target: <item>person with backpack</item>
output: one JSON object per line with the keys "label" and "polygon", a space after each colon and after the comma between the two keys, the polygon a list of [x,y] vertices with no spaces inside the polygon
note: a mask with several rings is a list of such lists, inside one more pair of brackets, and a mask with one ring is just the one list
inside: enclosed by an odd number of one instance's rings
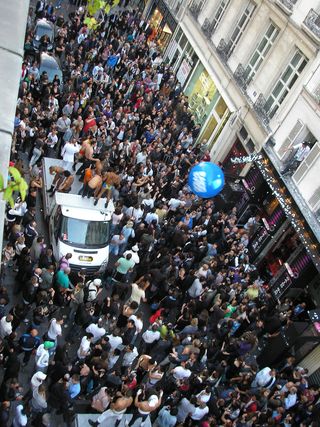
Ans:
{"label": "person with backpack", "polygon": [[90,302],[94,302],[102,291],[102,283],[101,279],[96,278],[96,279],[88,281],[85,286],[84,289],[84,301],[85,303]]}
{"label": "person with backpack", "polygon": [[40,338],[38,335],[38,330],[36,329],[32,329],[28,332],[22,335],[19,340],[19,344],[21,349],[21,352],[24,352],[23,365],[21,366],[26,366],[28,363],[34,350],[35,350],[39,347],[40,343]]}

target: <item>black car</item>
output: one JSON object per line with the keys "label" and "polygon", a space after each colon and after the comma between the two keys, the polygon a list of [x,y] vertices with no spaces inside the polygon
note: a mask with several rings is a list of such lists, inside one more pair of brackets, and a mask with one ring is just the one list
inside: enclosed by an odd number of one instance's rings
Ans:
{"label": "black car", "polygon": [[54,32],[54,26],[52,23],[45,19],[39,19],[36,24],[34,32],[34,37],[32,43],[33,48],[35,51],[39,51],[42,44],[42,49],[50,52],[51,51],[53,50]]}
{"label": "black car", "polygon": [[43,52],[40,56],[39,77],[39,78],[43,75],[44,71],[46,73],[48,77],[48,81],[51,83],[54,79],[57,74],[59,81],[60,79],[60,88],[62,87],[63,83],[63,75],[59,59],[57,59],[54,55]]}

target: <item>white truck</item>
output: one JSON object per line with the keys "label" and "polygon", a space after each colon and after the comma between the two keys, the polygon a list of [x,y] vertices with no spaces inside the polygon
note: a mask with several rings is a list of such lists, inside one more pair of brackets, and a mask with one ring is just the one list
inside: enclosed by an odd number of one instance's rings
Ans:
{"label": "white truck", "polygon": [[58,159],[48,158],[43,158],[43,200],[45,216],[48,222],[50,240],[54,255],[58,260],[67,253],[71,253],[70,265],[72,270],[77,273],[82,267],[86,269],[87,275],[93,275],[97,273],[102,273],[107,267],[109,256],[109,245],[111,216],[114,210],[114,206],[111,200],[105,208],[105,199],[100,199],[96,207],[93,203],[93,198],[82,198],[78,193],[82,186],[82,182],[79,181],[78,176],[74,176],[74,180],[70,193],[64,193],[56,191],[52,198],[48,192],[55,176],[50,174],[49,168],[52,166],[58,166],[70,171],[71,164]]}

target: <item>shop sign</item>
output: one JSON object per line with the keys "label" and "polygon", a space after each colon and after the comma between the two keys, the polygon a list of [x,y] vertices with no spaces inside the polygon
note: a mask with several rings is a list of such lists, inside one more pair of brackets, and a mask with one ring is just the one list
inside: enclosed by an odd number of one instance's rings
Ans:
{"label": "shop sign", "polygon": [[266,228],[262,226],[257,230],[252,239],[250,239],[249,248],[254,255],[257,255],[266,242],[270,237],[270,236]]}
{"label": "shop sign", "polygon": [[188,60],[184,59],[181,64],[177,73],[177,79],[180,83],[182,87],[185,83],[188,77],[191,70],[191,65],[186,61]]}
{"label": "shop sign", "polygon": [[292,280],[290,277],[289,273],[285,270],[274,283],[271,288],[271,292],[273,296],[276,300],[280,299],[280,298],[292,284]]}

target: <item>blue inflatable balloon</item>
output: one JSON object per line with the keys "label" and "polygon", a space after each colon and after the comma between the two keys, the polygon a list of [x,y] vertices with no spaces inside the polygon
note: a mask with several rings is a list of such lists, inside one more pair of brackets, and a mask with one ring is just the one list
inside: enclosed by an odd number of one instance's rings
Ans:
{"label": "blue inflatable balloon", "polygon": [[215,196],[220,193],[224,186],[225,181],[224,176],[222,169],[218,166],[210,162],[201,162],[192,168],[189,174],[188,183],[193,193],[202,198],[210,198]]}

